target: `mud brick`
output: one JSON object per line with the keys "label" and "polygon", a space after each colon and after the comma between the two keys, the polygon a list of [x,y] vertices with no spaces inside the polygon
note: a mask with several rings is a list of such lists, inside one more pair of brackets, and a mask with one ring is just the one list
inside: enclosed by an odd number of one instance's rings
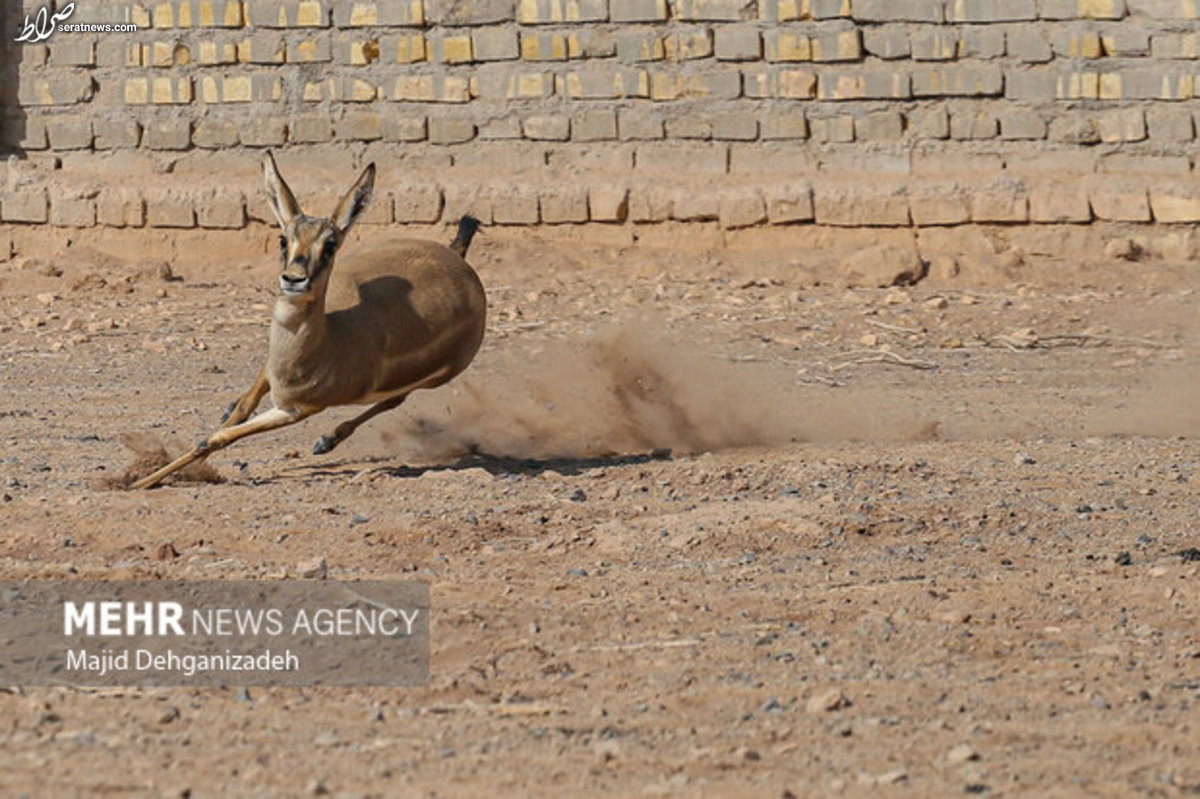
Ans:
{"label": "mud brick", "polygon": [[407,142],[424,141],[427,137],[427,119],[423,116],[406,115],[401,117],[386,117],[383,126],[383,137],[385,141],[396,141]]}
{"label": "mud brick", "polygon": [[759,126],[757,120],[744,112],[731,112],[712,115],[711,120],[711,131],[713,139],[733,141],[752,141],[757,139],[759,134]]}
{"label": "mud brick", "polygon": [[476,127],[470,120],[453,118],[435,117],[428,120],[428,140],[434,144],[451,144],[469,141],[476,136]]}
{"label": "mud brick", "polygon": [[567,96],[572,99],[613,99],[631,97],[649,97],[649,80],[646,71],[621,66],[596,64],[586,66],[580,69],[567,72],[565,76],[565,87]]}
{"label": "mud brick", "polygon": [[855,136],[854,129],[854,118],[848,114],[834,117],[811,118],[809,122],[812,140],[820,142],[829,142],[846,143],[854,141]]}
{"label": "mud brick", "polygon": [[450,27],[488,25],[515,20],[515,0],[427,0],[426,7],[429,23]]}
{"label": "mud brick", "polygon": [[608,0],[517,0],[517,21],[523,24],[546,24],[607,21],[608,15]]}
{"label": "mud brick", "polygon": [[430,37],[428,44],[429,59],[440,63],[453,64],[469,63],[474,60],[471,36],[465,35],[444,35]]}
{"label": "mud brick", "polygon": [[1155,185],[1150,190],[1150,202],[1155,221],[1165,223],[1193,223],[1200,222],[1200,192],[1193,183],[1177,183],[1168,185]]}
{"label": "mud brick", "polygon": [[765,140],[803,139],[808,137],[808,122],[803,112],[799,110],[772,111],[765,115],[760,124],[761,137]]}
{"label": "mud brick", "polygon": [[[741,73],[735,69],[726,69],[701,72],[688,76],[686,82],[685,94],[691,97],[732,100],[740,97],[742,93]],[[789,88],[794,84],[788,81]],[[781,86],[784,81],[781,74]]]}
{"label": "mud brick", "polygon": [[819,76],[817,96],[824,100],[908,99],[912,95],[909,73],[898,70],[860,70],[852,71],[823,73]]}
{"label": "mud brick", "polygon": [[957,183],[940,183],[936,184],[922,184],[910,188],[908,195],[913,224],[919,226],[934,226],[963,224],[970,221],[970,209],[966,194]]}
{"label": "mud brick", "polygon": [[51,117],[47,122],[47,130],[50,147],[55,150],[67,150],[88,149],[92,147],[93,141],[93,131],[91,122],[86,119],[56,118]]}
{"label": "mud brick", "polygon": [[788,99],[811,99],[816,95],[817,85],[817,77],[812,71],[795,69],[750,70],[744,73],[744,91],[747,97],[767,99],[777,97]]}
{"label": "mud brick", "polygon": [[191,120],[184,118],[158,119],[150,121],[145,127],[145,145],[154,150],[187,150],[191,145]]}
{"label": "mud brick", "polygon": [[539,200],[536,190],[528,187],[513,185],[495,189],[489,192],[492,205],[492,218],[497,225],[535,225],[540,221]]}
{"label": "mud brick", "polygon": [[126,38],[114,36],[97,40],[95,47],[95,62],[97,66],[111,68],[137,67],[142,65],[141,54],[141,48],[139,44],[131,42]]}
{"label": "mud brick", "polygon": [[1146,119],[1148,136],[1151,140],[1180,142],[1193,140],[1195,134],[1194,122],[1192,115],[1187,109],[1161,108],[1151,108],[1146,111]]}
{"label": "mud brick", "polygon": [[1032,187],[1029,197],[1030,221],[1044,223],[1057,223],[1066,222],[1085,223],[1091,221],[1092,215],[1086,189],[1077,185],[1043,184]]}
{"label": "mud brick", "polygon": [[675,0],[673,16],[678,19],[692,21],[732,21],[754,19],[756,3],[751,0]]}
{"label": "mud brick", "polygon": [[1116,222],[1152,222],[1151,208],[1146,186],[1132,181],[1118,182],[1106,177],[1102,179],[1094,179],[1089,182],[1089,197],[1091,207],[1097,219]]}
{"label": "mud brick", "polygon": [[[207,66],[232,64],[237,63],[237,45],[233,43],[219,43],[211,41],[200,41],[197,50],[199,64]],[[328,40],[326,40],[326,47],[328,50]],[[328,55],[324,60],[329,60]]]}
{"label": "mud brick", "polygon": [[423,0],[347,0],[332,4],[334,25],[340,28],[367,27],[379,26],[383,27],[402,26],[420,27],[425,24]]}
{"label": "mud brick", "polygon": [[585,186],[564,184],[545,188],[539,194],[540,217],[542,222],[547,224],[580,223],[587,222],[589,218],[588,191]]}
{"label": "mud brick", "polygon": [[666,0],[609,0],[609,14],[612,21],[626,23],[663,21],[667,19],[668,11]]}
{"label": "mud brick", "polygon": [[656,140],[663,139],[665,135],[663,118],[658,112],[650,112],[638,109],[623,109],[619,112],[618,123],[618,133],[621,140]]}
{"label": "mud brick", "polygon": [[712,127],[709,116],[685,115],[677,118],[668,118],[665,123],[667,138],[674,139],[712,139]]}
{"label": "mud brick", "polygon": [[731,146],[729,172],[736,174],[773,175],[801,174],[816,171],[817,163],[803,147],[778,145],[773,147],[769,144],[765,146],[759,145]]}
{"label": "mud brick", "polygon": [[762,56],[762,43],[759,31],[755,28],[736,26],[726,26],[718,28],[715,32],[715,55],[718,60],[727,61],[750,61],[759,60]]}
{"label": "mud brick", "polygon": [[499,29],[482,29],[471,34],[472,45],[475,61],[497,61],[517,59],[520,55],[517,32],[513,30]]}
{"label": "mud brick", "polygon": [[819,32],[811,38],[812,57],[814,61],[828,63],[846,61],[856,61],[862,59],[862,45],[860,31],[856,28],[846,30]]}
{"label": "mud brick", "polygon": [[[1200,36],[1194,33],[1182,34],[1157,34],[1151,37],[1151,54],[1154,59],[1196,59],[1200,50]],[[53,61],[53,48],[51,61]]]}
{"label": "mud brick", "polygon": [[0,262],[9,260],[13,254],[13,250],[11,233],[7,231],[0,231]]}
{"label": "mud brick", "polygon": [[289,141],[293,143],[319,143],[328,142],[333,139],[333,127],[332,120],[326,114],[308,114],[292,117],[289,124]]}
{"label": "mud brick", "polygon": [[608,140],[615,140],[617,136],[617,117],[614,109],[596,109],[581,112],[572,117],[571,124],[572,140],[584,142]]}
{"label": "mud brick", "polygon": [[908,114],[908,129],[915,138],[920,139],[942,140],[949,138],[949,115],[943,106],[916,108]]}
{"label": "mud brick", "polygon": [[671,218],[678,221],[693,222],[715,220],[719,219],[719,199],[711,192],[696,192],[681,187],[672,190]]}
{"label": "mud brick", "polygon": [[68,105],[91,101],[96,87],[91,77],[87,75],[66,75],[59,77],[22,79],[17,86],[17,100],[21,106],[35,106]]}
{"label": "mud brick", "polygon": [[957,140],[975,140],[995,138],[999,132],[999,122],[993,110],[989,108],[983,109],[957,111],[951,114],[950,125],[950,138]]}
{"label": "mud brick", "polygon": [[1145,115],[1141,108],[1128,108],[1101,112],[1098,117],[1098,129],[1101,141],[1111,143],[1141,141],[1145,139],[1147,135]]}
{"label": "mud brick", "polygon": [[863,33],[863,46],[867,53],[886,60],[899,59],[909,57],[912,51],[909,35],[906,31],[890,26],[880,26],[865,29]]}
{"label": "mud brick", "polygon": [[783,22],[797,20],[807,17],[809,13],[809,4],[804,0],[761,0],[758,4],[758,16],[761,21],[774,22]]}
{"label": "mud brick", "polygon": [[314,37],[291,41],[285,49],[286,58],[289,63],[327,63],[333,60],[332,40],[326,33]]}
{"label": "mud brick", "polygon": [[1023,183],[1010,179],[1003,179],[979,187],[971,193],[970,199],[971,221],[978,223],[1023,223],[1029,221],[1029,206],[1028,193]]}
{"label": "mud brick", "polygon": [[149,104],[190,104],[193,100],[193,86],[191,77],[165,77],[127,79],[124,84],[124,103],[132,105]]}
{"label": "mud brick", "polygon": [[663,37],[663,45],[666,58],[675,61],[682,61],[706,58],[714,53],[713,34],[709,28],[695,28],[688,30],[681,30],[673,32]]}
{"label": "mud brick", "polygon": [[489,101],[499,101],[521,99],[542,99],[552,96],[555,90],[555,79],[552,73],[477,70],[470,83],[470,95]]}
{"label": "mud brick", "polygon": [[241,141],[244,145],[256,147],[282,145],[286,141],[287,127],[286,122],[283,118],[266,116],[255,116],[244,121],[239,127]]}
{"label": "mud brick", "polygon": [[1005,38],[1005,32],[996,26],[969,26],[961,30],[960,57],[966,58],[989,59],[1002,57],[1006,53]]}
{"label": "mud brick", "polygon": [[1044,34],[1044,26],[1032,25],[1024,25],[1011,28],[1007,35],[1007,50],[1008,54],[1026,63],[1044,63],[1053,59],[1054,53]]}
{"label": "mud brick", "polygon": [[673,213],[674,193],[667,190],[663,185],[657,184],[636,186],[630,193],[628,207],[628,215],[630,220],[636,223],[662,222],[670,219]]}
{"label": "mud brick", "polygon": [[1119,72],[1104,75],[1105,80],[1103,86],[1106,90],[1099,95],[1104,99],[1120,99],[1143,100],[1156,99],[1176,101],[1192,99],[1195,95],[1195,76],[1183,68],[1166,69],[1159,67],[1128,68]]}
{"label": "mud brick", "polygon": [[399,101],[465,103],[470,99],[469,85],[466,79],[459,75],[401,75],[396,78],[393,88],[391,99]]}
{"label": "mud brick", "polygon": [[336,62],[343,65],[360,66],[365,66],[380,60],[382,53],[382,47],[379,40],[372,38],[370,39],[338,39],[333,48]]}
{"label": "mud brick", "polygon": [[346,113],[337,124],[335,130],[335,136],[338,140],[347,141],[370,141],[380,139],[382,135],[382,120],[379,113],[368,111],[352,111]]}
{"label": "mud brick", "polygon": [[647,143],[639,146],[636,155],[637,170],[648,174],[705,175],[723,174],[727,171],[728,149],[724,144],[707,145],[675,143],[664,144],[656,143]]}
{"label": "mud brick", "polygon": [[245,198],[241,191],[217,190],[203,195],[197,199],[195,210],[199,227],[219,229],[240,229],[246,225]]}
{"label": "mud brick", "polygon": [[260,31],[239,42],[237,49],[238,61],[242,63],[269,64],[276,64],[283,63],[285,59],[285,45],[281,34],[270,31]]}
{"label": "mud brick", "polygon": [[[330,23],[329,6],[320,0],[302,0],[298,3],[287,0],[246,0],[245,7],[248,22],[257,27],[283,28],[306,27],[328,27]],[[339,5],[351,6],[352,2]]]}
{"label": "mud brick", "polygon": [[98,119],[93,124],[95,136],[94,141],[94,147],[99,150],[123,148],[135,148],[140,144],[142,131],[141,126],[135,119]]}
{"label": "mud brick", "polygon": [[959,50],[959,39],[956,31],[940,29],[926,29],[913,34],[911,42],[912,58],[918,61],[951,61],[956,58]]}
{"label": "mud brick", "polygon": [[1046,101],[1056,99],[1059,87],[1059,73],[1047,69],[1021,70],[1010,69],[1005,72],[1004,80],[1005,94],[1006,98],[1012,100],[1035,101]]}
{"label": "mud brick", "polygon": [[95,64],[95,40],[79,35],[57,37],[51,40],[49,46],[49,62],[51,66],[91,66]]}
{"label": "mud brick", "polygon": [[45,188],[25,188],[5,192],[0,210],[4,222],[31,223],[47,223],[49,216],[49,205]]}
{"label": "mud brick", "polygon": [[815,189],[814,207],[816,223],[838,226],[907,226],[911,223],[907,195],[901,186],[888,186],[875,182],[870,184],[818,184]]}
{"label": "mud brick", "polygon": [[1038,17],[1037,0],[948,0],[946,9],[947,13],[947,21],[959,23],[983,23],[1034,20]]}
{"label": "mud brick", "polygon": [[431,224],[440,220],[444,200],[441,188],[432,184],[411,184],[396,189],[392,200],[394,220],[399,223],[412,223]]}
{"label": "mud brick", "polygon": [[935,67],[923,67],[914,69],[912,75],[912,92],[914,97],[955,96],[992,96],[1002,94],[1004,87],[1004,76],[1000,67],[993,64],[970,66],[958,64]]}
{"label": "mud brick", "polygon": [[848,0],[808,0],[808,15],[815,20],[822,20],[849,17],[851,4]]}
{"label": "mud brick", "polygon": [[1139,155],[1132,155],[1121,152],[1115,152],[1104,155],[1098,166],[1099,171],[1110,173],[1134,173],[1138,174],[1179,175],[1186,174],[1190,171],[1191,165],[1186,155],[1167,156]]}
{"label": "mud brick", "polygon": [[943,0],[853,0],[851,4],[851,16],[857,20],[871,22],[908,22],[941,23],[945,21]]}
{"label": "mud brick", "polygon": [[1124,57],[1145,56],[1150,54],[1150,35],[1146,30],[1135,27],[1120,26],[1116,28],[1108,27],[1101,36],[1101,41],[1107,55],[1111,57]]}
{"label": "mud brick", "polygon": [[535,115],[522,120],[522,134],[525,138],[533,140],[566,141],[570,138],[570,120],[566,117],[559,115]]}
{"label": "mud brick", "polygon": [[1115,20],[1121,19],[1127,14],[1126,0],[1039,0],[1039,11],[1041,18],[1053,20],[1082,19]]}
{"label": "mud brick", "polygon": [[751,188],[726,190],[720,194],[718,216],[722,228],[731,229],[750,227],[767,221],[768,215],[766,202],[763,196],[758,190]]}
{"label": "mud brick", "polygon": [[94,198],[74,196],[54,196],[50,207],[49,218],[50,224],[60,227],[86,228],[96,226],[96,207]]}
{"label": "mud brick", "polygon": [[96,198],[97,224],[113,227],[140,227],[145,224],[145,211],[143,201],[136,191],[128,189],[103,189]]}
{"label": "mud brick", "polygon": [[1001,139],[1012,140],[1029,140],[1044,139],[1047,134],[1047,124],[1044,118],[1035,111],[1027,109],[1002,109],[999,114],[1000,130]]}
{"label": "mud brick", "polygon": [[774,225],[813,221],[815,215],[811,185],[806,182],[795,181],[767,185],[762,188],[767,208],[768,221]]}
{"label": "mud brick", "polygon": [[565,35],[558,33],[542,33],[538,32],[527,33],[522,32],[520,40],[521,58],[528,61],[564,61],[568,59],[569,53],[568,39]]}
{"label": "mud brick", "polygon": [[611,185],[593,186],[588,190],[588,198],[589,216],[592,221],[605,222],[624,222],[629,215],[629,191],[627,187]]}
{"label": "mud brick", "polygon": [[162,228],[192,228],[196,227],[194,207],[191,198],[171,193],[157,193],[146,198],[146,224],[151,227]]}
{"label": "mud brick", "polygon": [[903,119],[899,111],[879,111],[866,114],[856,121],[857,138],[861,141],[894,141],[903,137]]}
{"label": "mud brick", "polygon": [[[764,32],[764,48],[766,60],[773,62],[806,62],[812,60],[812,46],[810,38],[805,34],[797,31],[776,29]],[[907,47],[907,35],[904,40]]]}
{"label": "mud brick", "polygon": [[207,149],[220,149],[234,146],[239,142],[238,126],[233,120],[216,117],[205,117],[196,122],[192,137],[195,146]]}
{"label": "mud brick", "polygon": [[[235,28],[243,26],[243,4],[238,0],[193,0],[193,23],[200,27]],[[299,4],[300,8],[298,24],[312,15],[315,10],[318,14],[320,3],[313,0],[305,0]]]}

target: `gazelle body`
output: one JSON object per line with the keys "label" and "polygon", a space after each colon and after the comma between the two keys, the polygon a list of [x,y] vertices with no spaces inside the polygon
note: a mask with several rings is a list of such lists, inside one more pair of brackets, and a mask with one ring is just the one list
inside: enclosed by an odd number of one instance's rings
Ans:
{"label": "gazelle body", "polygon": [[[329,452],[369,418],[399,405],[413,390],[440,386],[464,370],[478,351],[485,330],[486,300],[481,282],[464,257],[478,223],[466,216],[460,223],[457,237],[450,246],[412,239],[395,240],[349,256],[334,269],[334,258],[348,230],[370,201],[375,175],[374,164],[368,166],[328,219],[304,216],[269,152],[263,167],[272,207],[283,231],[280,239],[283,265],[279,280],[281,292],[273,310],[268,357],[253,385],[228,410],[223,427],[191,451],[131,486],[135,488],[150,488],[175,471],[246,436],[295,423],[331,406],[365,404],[371,407],[319,439],[313,453]],[[251,419],[251,414],[268,391],[275,407]]]}

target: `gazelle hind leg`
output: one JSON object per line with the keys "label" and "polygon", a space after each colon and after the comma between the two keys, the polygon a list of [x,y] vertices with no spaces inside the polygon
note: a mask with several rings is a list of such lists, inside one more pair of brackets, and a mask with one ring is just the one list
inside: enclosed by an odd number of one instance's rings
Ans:
{"label": "gazelle hind leg", "polygon": [[312,411],[287,411],[277,408],[273,408],[246,422],[229,427],[222,428],[207,438],[189,452],[149,475],[133,483],[130,487],[134,489],[144,489],[153,487],[166,477],[198,460],[205,458],[211,453],[224,448],[244,437],[293,424],[311,415]]}
{"label": "gazelle hind leg", "polygon": [[331,451],[354,432],[359,426],[379,414],[395,408],[402,404],[408,394],[403,394],[379,402],[369,408],[361,414],[339,424],[331,433],[321,436],[313,447],[313,454],[320,455]]}
{"label": "gazelle hind leg", "polygon": [[270,388],[266,367],[264,363],[251,387],[234,402],[229,405],[222,418],[222,428],[228,428],[243,423],[250,417]]}

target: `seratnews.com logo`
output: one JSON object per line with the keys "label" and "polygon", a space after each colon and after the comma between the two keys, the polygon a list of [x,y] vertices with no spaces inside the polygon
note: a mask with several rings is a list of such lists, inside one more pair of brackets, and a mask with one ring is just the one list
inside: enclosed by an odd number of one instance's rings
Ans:
{"label": "seratnews.com logo", "polygon": [[429,584],[415,581],[391,582],[212,581],[180,582],[136,581],[122,582],[30,581],[0,583],[0,684],[15,685],[369,685],[393,686],[426,684],[429,678]]}
{"label": "seratnews.com logo", "polygon": [[52,6],[44,5],[31,17],[27,13],[15,41],[20,43],[35,44],[49,39],[55,32],[68,33],[125,33],[138,31],[137,25],[132,23],[65,22],[73,15],[75,8],[75,3],[69,3],[59,10],[52,11]]}

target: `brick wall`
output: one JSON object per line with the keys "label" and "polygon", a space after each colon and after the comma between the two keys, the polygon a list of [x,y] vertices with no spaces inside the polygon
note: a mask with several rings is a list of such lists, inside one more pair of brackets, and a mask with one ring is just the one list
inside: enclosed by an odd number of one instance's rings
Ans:
{"label": "brick wall", "polygon": [[1200,183],[1195,178],[1200,110],[1200,0],[420,0],[166,0],[148,3],[81,1],[67,23],[133,23],[137,33],[56,33],[41,45],[12,42],[26,15],[42,4],[6,5],[0,96],[4,118],[0,148],[17,153],[0,196],[0,221],[16,224],[237,228],[267,218],[256,162],[266,146],[329,171],[330,198],[368,158],[381,163],[381,191],[369,222],[438,223],[470,210],[493,225],[713,221],[726,228],[802,223],[836,226],[952,226],[973,223],[1200,222]]}

